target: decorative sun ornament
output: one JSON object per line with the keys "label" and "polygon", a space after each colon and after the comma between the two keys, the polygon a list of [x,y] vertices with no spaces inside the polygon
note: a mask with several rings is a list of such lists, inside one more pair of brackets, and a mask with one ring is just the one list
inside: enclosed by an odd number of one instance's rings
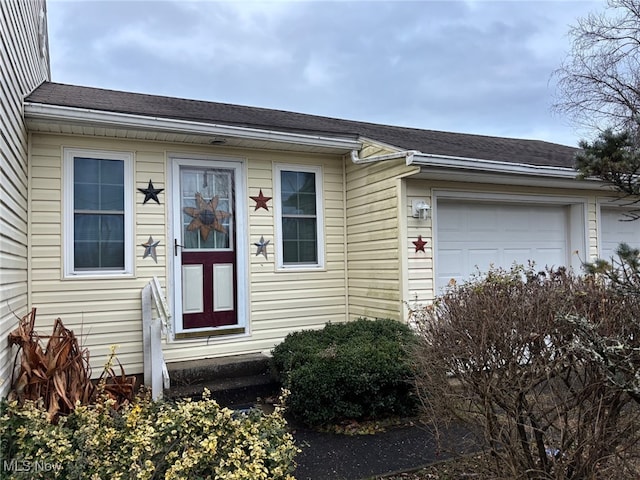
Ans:
{"label": "decorative sun ornament", "polygon": [[227,235],[227,229],[222,225],[221,221],[231,216],[229,212],[222,211],[217,209],[219,197],[215,195],[210,201],[206,202],[202,197],[200,193],[195,193],[197,208],[190,207],[186,207],[182,210],[193,219],[187,227],[187,231],[199,230],[203,241],[207,240],[212,229]]}

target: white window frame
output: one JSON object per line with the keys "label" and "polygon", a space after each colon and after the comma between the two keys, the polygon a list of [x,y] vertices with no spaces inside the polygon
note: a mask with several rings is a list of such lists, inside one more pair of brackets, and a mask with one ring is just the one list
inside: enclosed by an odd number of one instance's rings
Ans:
{"label": "white window frame", "polygon": [[[324,211],[323,190],[323,171],[321,166],[317,166],[286,164],[274,164],[274,192],[275,200],[274,204],[275,222],[276,252],[276,268],[283,271],[300,270],[313,270],[324,269],[325,261]],[[285,264],[283,258],[283,245],[281,191],[281,171],[315,173],[316,203],[317,253],[317,263]]]}
{"label": "white window frame", "polygon": [[[113,277],[134,276],[134,227],[133,223],[134,215],[134,197],[133,191],[134,179],[133,168],[134,160],[133,153],[101,150],[70,148],[64,148],[63,153],[63,220],[64,224],[63,245],[63,256],[64,278]],[[74,161],[75,157],[80,157],[109,160],[119,160],[124,161],[124,269],[118,270],[86,270],[76,271],[74,264]]]}

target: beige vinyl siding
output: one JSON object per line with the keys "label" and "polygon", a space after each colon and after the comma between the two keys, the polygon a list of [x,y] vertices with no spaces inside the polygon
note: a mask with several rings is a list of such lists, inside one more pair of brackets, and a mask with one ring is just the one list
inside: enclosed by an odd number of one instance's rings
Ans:
{"label": "beige vinyl siding", "polygon": [[346,170],[347,200],[346,209],[348,264],[349,311],[350,318],[364,317],[375,318],[389,317],[398,319],[402,317],[402,260],[400,252],[400,244],[402,240],[399,217],[402,200],[401,191],[401,178],[418,171],[418,167],[407,167],[404,159],[357,165],[347,159]]}
{"label": "beige vinyl siding", "polygon": [[[158,277],[171,305],[173,238],[167,226],[170,216],[171,185],[168,181],[168,158],[177,154],[233,157],[244,160],[247,174],[247,211],[243,216],[250,221],[247,238],[250,276],[248,286],[250,302],[247,335],[179,340],[163,344],[165,357],[168,362],[219,356],[268,351],[289,333],[302,328],[319,328],[329,321],[344,321],[346,317],[346,300],[344,237],[344,189],[342,175],[342,159],[337,156],[239,150],[226,148],[72,136],[33,134],[32,254],[33,302],[38,308],[38,327],[46,332],[56,317],[61,317],[66,326],[83,335],[83,342],[90,352],[94,376],[98,375],[109,353],[110,345],[118,345],[117,353],[128,374],[142,372],[141,290],[154,276]],[[62,266],[64,253],[62,217],[63,205],[62,157],[63,147],[133,152],[135,161],[135,273],[134,277],[63,279]],[[275,233],[273,199],[268,202],[269,211],[255,209],[255,203],[248,198],[262,190],[264,195],[273,197],[273,163],[301,165],[321,165],[323,173],[326,263],[324,269],[317,271],[278,271],[275,267]],[[136,189],[147,187],[150,178],[156,188],[166,189],[159,194],[160,206],[153,201],[142,204],[143,196]],[[159,241],[157,265],[150,257],[142,259],[144,248],[140,246],[150,236]],[[267,260],[261,255],[256,257],[254,244],[261,236],[270,241]]]}
{"label": "beige vinyl siding", "polygon": [[[597,251],[596,196],[592,190],[568,189],[562,189],[484,184],[475,184],[407,179],[406,190],[407,201],[404,213],[407,223],[407,230],[406,253],[408,259],[407,266],[407,275],[408,281],[402,297],[410,303],[415,302],[423,304],[433,301],[435,294],[434,287],[435,283],[433,240],[434,233],[432,219],[420,220],[413,218],[411,213],[411,201],[421,199],[433,206],[433,190],[447,190],[465,192],[476,192],[480,195],[488,193],[544,196],[549,198],[558,197],[569,197],[584,198],[586,202],[586,228],[585,237],[586,251],[576,252],[581,260],[591,260],[597,257]],[[415,252],[415,247],[412,242],[416,240],[419,234],[426,241],[425,252]],[[570,254],[576,255],[575,251]]]}
{"label": "beige vinyl siding", "polygon": [[28,260],[28,242],[27,209],[28,187],[27,179],[28,161],[28,139],[22,115],[22,99],[44,80],[49,78],[48,55],[42,55],[40,29],[40,14],[45,1],[31,1],[5,0],[0,3],[0,66],[0,128],[3,133],[0,139],[1,178],[0,187],[0,339],[0,398],[7,394],[10,385],[11,369],[15,355],[6,342],[7,335],[16,325],[16,315],[23,316],[29,308],[27,264]]}

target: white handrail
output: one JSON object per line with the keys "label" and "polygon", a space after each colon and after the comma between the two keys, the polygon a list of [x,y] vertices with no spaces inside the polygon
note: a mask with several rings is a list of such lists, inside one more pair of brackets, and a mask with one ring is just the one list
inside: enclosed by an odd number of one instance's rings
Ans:
{"label": "white handrail", "polygon": [[[170,381],[163,355],[161,341],[162,332],[164,328],[167,338],[170,336],[170,315],[166,300],[164,297],[157,276],[150,281],[141,291],[142,303],[143,356],[144,362],[144,384],[151,387],[152,399],[157,400],[163,398],[163,389],[170,388]],[[157,311],[161,318],[153,318],[152,305],[152,298]]]}

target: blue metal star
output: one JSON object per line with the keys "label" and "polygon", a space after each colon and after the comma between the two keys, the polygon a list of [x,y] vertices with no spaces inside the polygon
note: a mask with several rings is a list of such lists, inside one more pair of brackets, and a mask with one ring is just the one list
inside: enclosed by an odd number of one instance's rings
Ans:
{"label": "blue metal star", "polygon": [[143,244],[140,245],[144,247],[145,247],[145,251],[143,255],[143,259],[149,256],[157,263],[157,259],[156,248],[159,245],[160,241],[158,241],[154,242],[152,236],[150,236],[147,242]]}

